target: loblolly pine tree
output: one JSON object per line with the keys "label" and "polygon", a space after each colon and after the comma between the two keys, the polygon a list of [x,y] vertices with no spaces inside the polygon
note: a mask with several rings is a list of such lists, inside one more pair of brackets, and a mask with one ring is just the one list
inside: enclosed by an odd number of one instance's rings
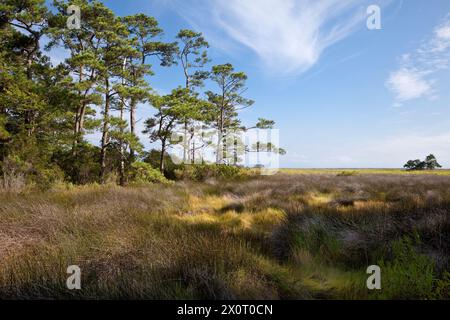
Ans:
{"label": "loblolly pine tree", "polygon": [[115,16],[111,10],[105,9],[102,15],[97,16],[97,22],[99,25],[96,36],[99,40],[99,62],[97,71],[99,75],[98,79],[97,90],[103,94],[103,107],[102,114],[103,116],[101,129],[102,135],[101,142],[100,165],[100,182],[105,184],[107,169],[107,152],[110,142],[110,138],[109,134],[111,115],[110,113],[114,103],[119,99],[119,93],[126,90],[122,82],[122,78],[128,75],[127,70],[123,67],[125,59],[138,56],[138,52],[133,48],[129,38],[129,34],[125,24],[120,19]]}
{"label": "loblolly pine tree", "polygon": [[202,110],[206,108],[206,102],[198,98],[198,94],[190,92],[190,91],[184,88],[177,88],[171,92],[171,94],[163,96],[154,95],[150,100],[153,107],[157,110],[157,114],[146,121],[146,127],[143,133],[149,135],[150,141],[153,142],[159,142],[161,145],[161,151],[160,155],[159,168],[163,174],[164,170],[165,157],[169,147],[180,142],[172,139],[175,135],[177,126],[184,123],[184,119],[194,117]]}
{"label": "loblolly pine tree", "polygon": [[47,30],[47,21],[50,15],[45,6],[44,1],[5,1],[0,4],[2,10],[0,31],[1,35],[0,68],[0,117],[1,121],[0,159],[5,165],[3,172],[17,172],[30,181],[45,184],[51,180],[60,177],[60,171],[56,165],[54,154],[65,148],[70,140],[70,119],[72,115],[71,110],[75,103],[75,98],[70,89],[70,79],[68,71],[61,67],[53,68],[48,59],[42,52],[40,46],[40,40]]}
{"label": "loblolly pine tree", "polygon": [[[20,31],[15,34],[16,42],[20,50],[20,58],[23,64],[27,80],[32,81],[36,75],[35,73],[38,68],[41,59],[40,40],[46,31],[48,18],[50,14],[45,4],[45,0],[5,0],[0,4],[1,20],[3,25],[8,25]],[[26,127],[28,137],[32,135],[35,128],[35,119],[37,111],[32,104],[27,106],[24,112],[24,124]]]}
{"label": "loblolly pine tree", "polygon": [[181,65],[185,79],[185,89],[193,90],[197,87],[202,87],[204,82],[208,77],[209,73],[203,69],[210,60],[208,57],[207,50],[209,47],[209,43],[204,38],[202,34],[191,30],[183,29],[178,33],[176,38],[179,42],[179,48],[177,53],[177,57]]}
{"label": "loblolly pine tree", "polygon": [[[207,50],[210,44],[206,41],[201,33],[186,29],[182,29],[178,34],[176,38],[180,42],[177,54],[178,61],[179,61],[182,68],[185,80],[185,88],[190,91],[194,92],[197,87],[203,86],[205,80],[209,77],[209,72],[203,69],[210,60],[208,57]],[[190,154],[189,150],[190,140],[193,138],[188,136],[189,131],[189,127],[193,119],[186,118],[184,121],[183,155],[183,162],[186,163]],[[192,129],[191,132],[195,132]]]}
{"label": "loblolly pine tree", "polygon": [[[75,109],[75,114],[73,124],[73,156],[77,155],[77,146],[83,139],[85,131],[94,129],[97,124],[93,117],[95,115],[95,111],[92,107],[101,105],[101,95],[96,89],[97,83],[99,79],[99,58],[102,41],[99,35],[103,27],[97,18],[108,14],[108,9],[102,4],[97,1],[79,0],[70,1],[56,0],[52,3],[57,13],[50,20],[48,32],[50,39],[46,49],[51,49],[56,46],[62,46],[70,52],[70,56],[65,62],[65,66],[71,73],[74,77],[74,89],[78,96],[79,101]],[[83,14],[80,29],[70,29],[66,27],[67,19],[67,9],[70,5],[74,5],[78,6]]]}
{"label": "loblolly pine tree", "polygon": [[226,133],[241,128],[240,120],[238,118],[238,112],[243,109],[252,106],[254,101],[247,99],[242,96],[246,90],[245,83],[248,77],[242,72],[235,72],[234,67],[230,64],[218,65],[213,67],[211,73],[211,79],[216,83],[219,88],[218,94],[211,91],[206,92],[209,101],[214,107],[210,115],[213,126],[217,131],[216,163],[221,164],[224,159],[224,141],[226,138]]}
{"label": "loblolly pine tree", "polygon": [[[133,47],[140,53],[135,57],[130,57],[129,61],[130,75],[130,81],[135,89],[133,96],[130,101],[130,128],[131,134],[136,134],[136,112],[138,103],[146,99],[148,90],[138,90],[137,88],[145,87],[146,84],[143,78],[148,75],[153,75],[150,64],[148,63],[150,58],[155,58],[159,61],[160,65],[166,67],[170,66],[176,62],[174,58],[177,51],[177,44],[163,42],[158,39],[162,36],[163,32],[155,18],[142,14],[137,14],[130,16],[125,16],[122,20],[126,25],[130,34],[130,38],[133,42]],[[130,161],[133,162],[135,154],[134,150],[130,147]]]}
{"label": "loblolly pine tree", "polygon": [[119,111],[119,118],[115,119],[111,117],[111,138],[116,141],[116,145],[118,145],[119,161],[119,185],[124,186],[126,182],[126,167],[133,162],[135,156],[131,157],[127,156],[126,152],[128,147],[132,150],[140,153],[142,149],[139,139],[134,133],[127,129],[129,125],[125,119],[125,111],[131,108],[130,104],[139,99],[149,98],[148,93],[150,89],[144,79],[140,79],[138,83],[133,68],[130,68],[128,62],[131,58],[125,57],[123,62],[120,86],[117,86],[117,98],[115,101],[115,110]]}

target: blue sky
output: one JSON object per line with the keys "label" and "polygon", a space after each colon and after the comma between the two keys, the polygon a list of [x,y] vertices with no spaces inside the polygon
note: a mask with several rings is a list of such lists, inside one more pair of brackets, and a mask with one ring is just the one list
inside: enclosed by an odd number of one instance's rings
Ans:
{"label": "blue sky", "polygon": [[[179,29],[188,28],[203,32],[211,45],[209,52],[213,64],[232,63],[237,70],[246,72],[249,77],[246,96],[256,101],[255,105],[241,114],[244,124],[254,124],[259,116],[275,120],[280,131],[280,145],[289,152],[281,160],[282,167],[400,167],[409,159],[423,158],[433,152],[444,167],[450,167],[450,0],[415,1],[305,0],[134,0],[127,1],[105,0],[105,4],[121,16],[142,12],[157,18],[165,32],[165,39],[172,42]],[[163,94],[184,83],[180,67],[163,68],[154,65],[156,76],[149,78],[151,86]],[[381,8],[382,30],[369,30],[366,25],[366,7],[376,4]],[[154,112],[150,106],[142,105],[138,116],[144,120]],[[64,55],[56,51],[51,53],[54,59]],[[208,83],[205,90],[213,87]]]}

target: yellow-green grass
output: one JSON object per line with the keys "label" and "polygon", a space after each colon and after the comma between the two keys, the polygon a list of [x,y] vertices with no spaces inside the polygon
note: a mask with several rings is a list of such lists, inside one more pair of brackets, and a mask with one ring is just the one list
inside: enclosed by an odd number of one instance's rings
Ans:
{"label": "yellow-green grass", "polygon": [[378,174],[397,175],[439,175],[450,176],[450,169],[428,170],[416,170],[410,171],[402,169],[312,169],[290,168],[283,168],[279,170],[279,173],[286,174],[320,174],[343,175],[374,175]]}
{"label": "yellow-green grass", "polygon": [[[48,191],[0,192],[0,298],[163,299],[291,299],[444,298],[450,284],[443,272],[444,264],[435,269],[424,254],[431,248],[433,257],[448,250],[450,189],[450,180],[440,176],[427,176],[363,175],[345,179],[332,175],[286,175],[261,177],[238,182],[182,183],[124,188],[112,186],[57,187]],[[365,286],[367,265],[379,263],[385,266],[387,279],[401,279],[387,286],[381,295],[372,293]],[[70,291],[65,287],[67,265],[80,265],[82,272],[82,291]],[[416,236],[426,235],[419,251],[404,239]],[[398,257],[391,258],[389,243],[397,243]],[[414,294],[420,288],[420,296]]]}

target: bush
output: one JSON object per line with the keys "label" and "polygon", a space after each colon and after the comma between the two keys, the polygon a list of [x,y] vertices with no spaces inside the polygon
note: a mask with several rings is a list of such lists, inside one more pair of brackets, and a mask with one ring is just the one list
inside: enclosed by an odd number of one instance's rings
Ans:
{"label": "bush", "polygon": [[[181,168],[181,166],[174,163],[171,156],[168,156],[164,157],[164,176],[168,179],[175,180],[176,176],[175,172],[176,170]],[[144,160],[145,163],[149,163],[153,168],[158,168],[160,164],[160,158],[161,152],[157,150],[152,150],[146,154]]]}
{"label": "bush", "polygon": [[92,146],[85,142],[83,142],[77,145],[77,152],[74,156],[72,149],[57,151],[53,156],[52,161],[56,162],[60,168],[64,171],[66,177],[71,183],[78,184],[88,184],[98,182],[100,174],[100,148],[96,146]]}
{"label": "bush", "polygon": [[435,283],[435,288],[433,293],[430,298],[433,299],[450,299],[450,272],[446,272],[442,277],[442,279],[437,279]]}
{"label": "bush", "polygon": [[386,262],[382,261],[380,265],[382,272],[382,290],[381,294],[383,298],[394,299],[407,299],[416,298],[421,299],[428,298],[433,289],[434,279],[434,262],[424,255],[419,253],[415,246],[419,244],[419,240],[414,241],[407,237],[403,237],[392,244],[392,260]]}
{"label": "bush", "polygon": [[150,164],[143,162],[135,162],[131,165],[130,180],[133,183],[167,183],[168,181],[160,171],[154,168]]}
{"label": "bush", "polygon": [[338,177],[342,177],[357,176],[358,174],[358,172],[356,171],[343,171],[337,174]]}
{"label": "bush", "polygon": [[20,191],[25,188],[26,184],[25,170],[26,168],[23,163],[19,162],[19,159],[13,158],[8,158],[1,162],[0,163],[0,174],[1,172],[0,187],[3,189],[11,191]]}
{"label": "bush", "polygon": [[0,163],[0,187],[1,187],[7,190],[16,191],[20,191],[27,186],[36,186],[42,189],[49,189],[54,184],[64,180],[64,173],[56,164],[30,163],[32,162],[22,160],[19,156],[10,156]]}
{"label": "bush", "polygon": [[189,180],[201,182],[202,181],[213,178],[221,180],[237,180],[246,178],[250,175],[248,170],[243,168],[233,166],[221,165],[187,165],[181,168],[182,169],[175,170],[176,178],[182,180]]}

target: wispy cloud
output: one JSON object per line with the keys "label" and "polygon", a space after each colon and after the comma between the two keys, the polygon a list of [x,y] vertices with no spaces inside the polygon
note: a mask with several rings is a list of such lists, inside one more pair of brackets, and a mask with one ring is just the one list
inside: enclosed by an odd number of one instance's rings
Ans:
{"label": "wispy cloud", "polygon": [[422,97],[431,93],[431,82],[424,78],[426,74],[425,72],[415,69],[402,68],[394,72],[392,72],[387,82],[387,86],[396,94],[397,106],[402,102],[413,99]]}
{"label": "wispy cloud", "polygon": [[251,49],[264,63],[266,67],[286,73],[302,72],[307,70],[316,64],[325,49],[348,36],[357,29],[365,27],[366,11],[368,2],[357,0],[329,0],[325,1],[309,0],[217,0],[213,1],[199,0],[190,1],[188,6],[180,0],[169,0],[175,10],[193,25],[207,31],[209,38],[223,46],[225,42],[233,42]]}
{"label": "wispy cloud", "polygon": [[392,72],[386,82],[387,87],[395,94],[396,103],[393,105],[398,106],[404,102],[410,100],[424,97],[435,98],[433,85],[437,82],[431,77],[438,72],[449,68],[450,58],[450,15],[448,15],[444,21],[434,29],[433,35],[413,53],[403,55],[400,60],[400,65],[399,69]]}

